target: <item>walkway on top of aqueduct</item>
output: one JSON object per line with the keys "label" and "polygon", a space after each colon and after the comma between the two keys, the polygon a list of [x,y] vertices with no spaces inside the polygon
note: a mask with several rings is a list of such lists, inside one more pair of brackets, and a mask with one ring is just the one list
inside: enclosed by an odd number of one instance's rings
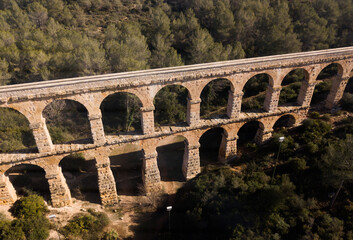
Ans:
{"label": "walkway on top of aqueduct", "polygon": [[[144,156],[143,163],[143,180],[146,192],[160,188],[160,174],[158,169],[156,148],[160,140],[167,136],[182,135],[186,140],[182,170],[186,179],[190,179],[200,172],[199,139],[207,130],[217,127],[222,127],[224,131],[218,159],[224,162],[236,155],[238,131],[245,123],[256,120],[260,124],[255,139],[259,143],[270,138],[276,121],[283,116],[290,115],[295,118],[295,125],[299,125],[306,117],[310,104],[315,86],[318,82],[317,77],[324,68],[333,63],[338,66],[338,73],[334,78],[325,106],[330,109],[338,103],[342,96],[353,69],[353,47],[333,49],[220,62],[149,70],[38,82],[0,87],[0,107],[12,108],[23,114],[29,121],[39,153],[0,153],[0,204],[16,201],[17,195],[5,172],[15,165],[24,164],[36,165],[44,169],[48,182],[53,206],[63,206],[71,203],[71,195],[59,165],[60,161],[66,156],[80,152],[88,159],[95,159],[98,173],[98,184],[102,204],[117,204],[116,184],[110,166],[109,154],[116,147],[130,142],[142,146]],[[91,144],[53,144],[42,113],[45,107],[55,100],[73,100],[80,103],[87,109],[93,141]],[[141,134],[127,135],[105,135],[102,122],[101,104],[105,98],[117,92],[133,93],[141,100]],[[188,89],[187,110],[187,124],[182,126],[167,126],[156,129],[154,125],[154,98],[158,91],[167,85],[180,85]],[[229,80],[231,85],[228,98],[227,118],[200,119],[200,95],[205,86],[212,81],[220,78]],[[265,73],[270,77],[262,112],[241,112],[241,106],[244,86],[253,76]],[[294,69],[304,69],[306,75],[295,106],[278,107],[282,79]]]}

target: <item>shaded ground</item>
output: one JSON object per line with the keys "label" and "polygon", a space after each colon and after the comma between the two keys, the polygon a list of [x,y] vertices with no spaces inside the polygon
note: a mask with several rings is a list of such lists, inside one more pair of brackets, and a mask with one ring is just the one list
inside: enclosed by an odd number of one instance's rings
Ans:
{"label": "shaded ground", "polygon": [[110,157],[111,167],[116,183],[117,189],[119,195],[136,196],[140,194],[140,189],[143,183],[142,180],[142,153],[143,152],[139,151],[132,152],[113,156]]}
{"label": "shaded ground", "polygon": [[162,146],[157,148],[158,156],[158,165],[160,173],[161,179],[163,181],[174,181],[181,182],[185,181],[182,171],[183,158],[184,154],[185,146],[184,142],[176,142],[178,143],[174,143]]}

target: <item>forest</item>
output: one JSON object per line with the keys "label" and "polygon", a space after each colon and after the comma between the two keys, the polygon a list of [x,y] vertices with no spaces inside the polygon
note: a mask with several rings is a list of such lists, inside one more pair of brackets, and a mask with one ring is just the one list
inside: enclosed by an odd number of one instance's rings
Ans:
{"label": "forest", "polygon": [[164,0],[77,0],[2,0],[0,6],[0,85],[21,83],[71,77],[183,65],[294,52],[306,51],[353,45],[353,24],[351,20],[353,16],[353,4],[351,0],[304,0],[300,1],[278,0]]}

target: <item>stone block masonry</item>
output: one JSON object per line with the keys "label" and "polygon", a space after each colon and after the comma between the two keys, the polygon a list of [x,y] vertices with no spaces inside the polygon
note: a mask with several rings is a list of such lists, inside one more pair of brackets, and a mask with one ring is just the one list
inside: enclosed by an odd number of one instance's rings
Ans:
{"label": "stone block masonry", "polygon": [[[46,172],[53,206],[60,207],[71,203],[71,195],[59,166],[60,159],[74,153],[81,153],[95,159],[98,173],[98,184],[102,205],[118,204],[118,200],[115,180],[110,167],[109,154],[114,147],[130,143],[140,144],[144,152],[142,175],[146,193],[161,190],[161,181],[157,161],[156,147],[159,140],[172,135],[183,135],[187,140],[184,155],[182,170],[186,179],[192,178],[200,172],[199,139],[204,132],[217,126],[224,129],[218,160],[224,162],[235,157],[237,153],[238,130],[249,121],[257,121],[261,123],[255,138],[259,144],[272,137],[273,126],[279,118],[285,115],[292,115],[295,120],[295,125],[299,125],[306,117],[319,73],[332,62],[339,66],[339,71],[333,82],[331,90],[325,104],[326,108],[334,108],[341,98],[348,81],[352,74],[353,64],[353,47],[341,48],[228,61],[141,71],[47,81],[0,87],[0,107],[12,108],[18,111],[28,119],[37,145],[38,153],[22,153],[0,154],[0,205],[16,201],[16,192],[5,173],[11,167],[23,163],[41,166]],[[71,144],[53,145],[42,115],[43,110],[50,102],[64,99],[75,100],[87,108],[93,142],[92,144]],[[141,123],[142,133],[133,135],[115,136],[105,136],[100,108],[102,102],[107,96],[119,92],[125,92],[133,94],[139,98],[142,104],[141,111]],[[165,127],[156,132],[154,121],[154,98],[158,90],[169,85],[180,85],[188,89],[187,110],[187,125]],[[200,119],[201,92],[208,83],[219,78],[230,80],[231,88],[228,97],[227,118]],[[251,77],[265,73],[270,78],[262,112],[242,112],[241,107],[244,86]],[[302,84],[296,106],[286,107],[277,107],[281,89],[281,84],[286,74],[298,68],[305,70],[306,78]]]}

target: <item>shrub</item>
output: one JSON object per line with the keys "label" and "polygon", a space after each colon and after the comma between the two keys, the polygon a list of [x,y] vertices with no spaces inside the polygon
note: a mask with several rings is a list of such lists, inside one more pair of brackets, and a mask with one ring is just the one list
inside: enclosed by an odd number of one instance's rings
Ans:
{"label": "shrub", "polygon": [[43,216],[48,210],[43,198],[40,196],[33,194],[22,198],[16,201],[10,210],[13,216],[17,218],[27,218],[34,217]]}
{"label": "shrub", "polygon": [[78,237],[82,237],[82,239],[97,239],[101,238],[105,227],[109,224],[109,220],[106,214],[104,213],[95,212],[89,209],[89,213],[85,214],[81,214],[74,217],[67,225],[63,227],[60,231],[67,239],[75,239]]}
{"label": "shrub", "polygon": [[15,228],[22,229],[26,238],[26,240],[44,240],[48,238],[50,225],[49,220],[43,215],[39,216],[33,216],[28,218],[24,218],[18,219],[13,221],[14,227]]}
{"label": "shrub", "polygon": [[23,197],[14,203],[14,204],[10,210],[14,217],[18,218],[11,222],[6,220],[0,221],[0,235],[1,239],[13,239],[40,240],[46,240],[49,236],[49,230],[50,224],[48,219],[44,215],[48,210],[42,197],[35,195],[28,195],[30,196]]}
{"label": "shrub", "polygon": [[342,98],[341,101],[341,106],[345,109],[349,111],[353,111],[353,94],[349,93],[345,93]]}
{"label": "shrub", "polygon": [[319,119],[320,118],[320,114],[318,112],[314,111],[315,112],[310,113],[310,118],[315,119]]}
{"label": "shrub", "polygon": [[25,240],[26,238],[24,233],[22,229],[19,225],[15,224],[12,224],[12,222],[8,220],[4,220],[0,221],[0,239],[7,240],[14,240],[12,239],[21,240]]}
{"label": "shrub", "polygon": [[111,230],[106,232],[105,231],[104,237],[103,235],[102,240],[118,240],[120,239],[118,234],[115,230]]}

